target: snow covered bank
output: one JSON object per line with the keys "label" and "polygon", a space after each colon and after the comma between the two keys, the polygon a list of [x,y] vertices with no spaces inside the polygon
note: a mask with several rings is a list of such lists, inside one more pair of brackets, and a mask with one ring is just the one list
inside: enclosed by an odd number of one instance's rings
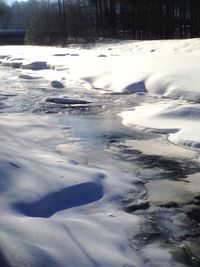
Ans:
{"label": "snow covered bank", "polygon": [[[200,39],[189,39],[187,40],[149,41],[139,42],[130,41],[126,42],[112,42],[105,44],[98,44],[87,49],[83,49],[77,46],[72,46],[68,48],[40,47],[23,46],[23,47],[8,46],[1,47],[0,56],[2,65],[15,68],[19,68],[19,79],[36,79],[42,77],[49,81],[50,86],[57,89],[66,88],[71,85],[100,93],[131,94],[137,93],[144,94],[144,102],[149,102],[145,96],[152,95],[155,99],[150,101],[152,105],[143,105],[134,111],[126,112],[121,115],[126,126],[135,125],[140,126],[137,128],[152,128],[158,132],[164,133],[170,133],[169,140],[177,144],[189,147],[199,148],[199,105],[194,103],[200,103],[199,72],[200,74]],[[149,110],[156,111],[150,117]],[[172,129],[176,129],[176,134],[171,132]],[[151,102],[155,101],[156,105]],[[181,102],[176,100],[184,100]],[[157,100],[161,100],[160,104]],[[168,106],[167,102],[171,102]]]}
{"label": "snow covered bank", "polygon": [[178,98],[198,102],[200,101],[199,90],[199,74],[200,68],[199,64],[200,52],[200,39],[193,39],[190,40],[154,41],[138,42],[125,42],[95,46],[91,49],[39,47],[23,46],[25,47],[1,47],[0,56],[2,65],[17,67],[16,63],[21,63],[20,67],[29,74],[31,70],[36,70],[46,78],[52,81],[53,77],[55,77],[67,86],[69,82],[106,92],[123,93],[146,92],[172,98]]}

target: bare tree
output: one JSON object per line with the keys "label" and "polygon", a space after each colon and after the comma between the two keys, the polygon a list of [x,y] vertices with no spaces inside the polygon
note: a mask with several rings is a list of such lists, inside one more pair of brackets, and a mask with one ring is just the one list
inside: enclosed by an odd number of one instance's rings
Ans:
{"label": "bare tree", "polygon": [[99,37],[110,38],[139,39],[154,39],[173,38],[196,37],[200,35],[200,0],[29,0],[26,2],[15,2],[12,6],[12,22],[10,26],[16,28],[26,28],[30,42],[53,44],[57,43],[64,44],[68,42],[84,40],[92,40]]}

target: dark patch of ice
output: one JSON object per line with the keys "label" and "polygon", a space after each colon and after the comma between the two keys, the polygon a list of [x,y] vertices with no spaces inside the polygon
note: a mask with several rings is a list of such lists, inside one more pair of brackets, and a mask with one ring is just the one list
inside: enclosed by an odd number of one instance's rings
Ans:
{"label": "dark patch of ice", "polygon": [[10,61],[14,61],[23,60],[25,58],[14,58],[10,59]]}
{"label": "dark patch of ice", "polygon": [[44,101],[58,104],[70,104],[68,105],[75,104],[87,104],[91,103],[91,102],[84,100],[78,99],[62,98],[55,98],[51,97],[53,98],[48,98]]}
{"label": "dark patch of ice", "polygon": [[10,61],[12,62],[3,62],[2,65],[6,67],[16,68],[20,68],[22,66],[22,62],[16,62],[12,61],[14,62]]}
{"label": "dark patch of ice", "polygon": [[1,96],[4,97],[13,97],[18,95],[16,94],[8,94],[0,93],[0,98]]}
{"label": "dark patch of ice", "polygon": [[198,206],[195,207],[191,210],[187,212],[188,217],[189,217],[193,220],[199,224],[200,224],[200,207],[196,207]]}
{"label": "dark patch of ice", "polygon": [[148,201],[142,201],[142,202],[135,204],[130,204],[125,207],[125,211],[129,213],[131,213],[137,210],[145,210],[149,208],[150,206]]}
{"label": "dark patch of ice", "polygon": [[21,67],[22,69],[26,69],[37,70],[49,69],[49,68],[46,62],[44,61],[36,61],[32,62],[28,64],[22,64]]}
{"label": "dark patch of ice", "polygon": [[60,81],[54,80],[52,81],[51,82],[51,86],[55,88],[64,88],[63,82],[62,84]]}
{"label": "dark patch of ice", "polygon": [[73,165],[79,165],[79,162],[75,160],[69,160],[68,162]]}
{"label": "dark patch of ice", "polygon": [[185,161],[179,160],[176,158],[171,158],[165,157],[158,155],[150,155],[144,154],[140,151],[130,147],[121,145],[115,145],[115,143],[112,144],[119,150],[116,151],[118,151],[116,155],[117,157],[124,161],[135,162],[139,164],[142,168],[149,169],[156,168],[160,170],[159,172],[159,176],[158,178],[174,180],[179,180],[187,177],[187,175],[196,173],[200,171],[200,164],[197,162],[191,160]]}
{"label": "dark patch of ice", "polygon": [[13,162],[10,162],[10,165],[16,168],[22,168],[20,166]]}
{"label": "dark patch of ice", "polygon": [[99,57],[106,57],[108,56],[104,54],[100,54],[100,55],[97,56]]}
{"label": "dark patch of ice", "polygon": [[67,56],[70,54],[68,53],[58,53],[60,54],[55,54],[52,56],[61,56],[59,57]]}
{"label": "dark patch of ice", "polygon": [[39,79],[43,77],[36,76],[24,75],[26,74],[23,74],[19,75],[20,80],[21,79],[26,79],[28,80]]}
{"label": "dark patch of ice", "polygon": [[5,59],[9,57],[8,55],[0,55],[0,59]]}

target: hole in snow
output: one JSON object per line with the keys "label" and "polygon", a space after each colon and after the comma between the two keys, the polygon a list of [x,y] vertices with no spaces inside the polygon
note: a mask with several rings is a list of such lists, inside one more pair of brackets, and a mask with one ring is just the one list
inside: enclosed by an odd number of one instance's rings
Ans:
{"label": "hole in snow", "polygon": [[50,193],[38,200],[30,203],[22,203],[24,202],[14,204],[15,209],[27,216],[32,217],[40,217],[47,218],[62,210],[69,209],[73,207],[76,207],[88,204],[97,201],[103,197],[103,189],[101,185],[97,183],[89,182],[84,182],[86,183],[77,184],[63,189],[55,192]]}

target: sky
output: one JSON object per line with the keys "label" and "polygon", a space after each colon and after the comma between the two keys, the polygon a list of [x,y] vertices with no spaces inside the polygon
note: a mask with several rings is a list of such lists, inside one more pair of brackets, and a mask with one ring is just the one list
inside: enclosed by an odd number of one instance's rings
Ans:
{"label": "sky", "polygon": [[8,5],[12,5],[13,2],[18,1],[18,2],[27,1],[25,0],[5,0],[5,1]]}

